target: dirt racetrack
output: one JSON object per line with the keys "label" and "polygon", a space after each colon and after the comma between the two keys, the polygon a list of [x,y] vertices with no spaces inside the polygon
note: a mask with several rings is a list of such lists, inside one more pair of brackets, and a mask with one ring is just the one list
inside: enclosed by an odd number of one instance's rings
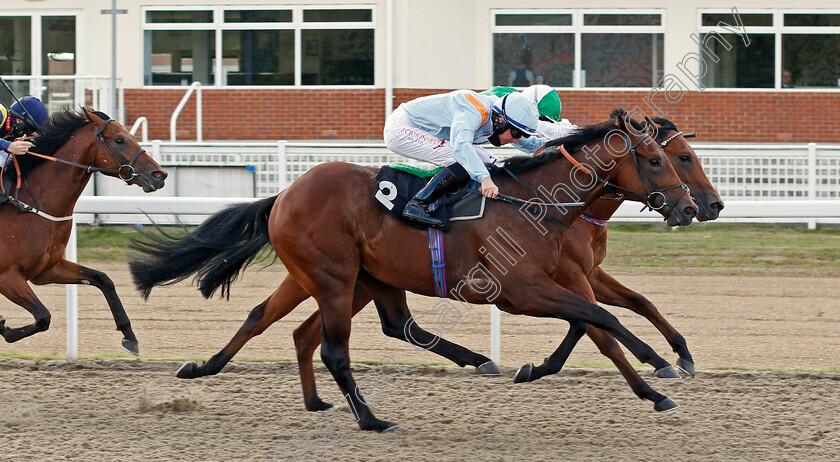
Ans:
{"label": "dirt racetrack", "polygon": [[[443,359],[382,335],[374,308],[367,308],[354,320],[350,354],[354,361],[391,357],[406,365],[402,372],[389,367],[375,410],[377,416],[401,424],[397,432],[385,435],[363,433],[336,413],[308,413],[303,408],[296,366],[288,362],[235,362],[219,376],[186,381],[173,377],[179,362],[134,360],[120,353],[119,339],[103,297],[95,288],[80,287],[80,356],[118,355],[115,360],[43,361],[0,359],[0,460],[272,460],[332,460],[491,461],[524,460],[762,460],[840,460],[840,374],[836,373],[840,351],[840,274],[809,270],[657,269],[615,268],[610,273],[650,298],[686,339],[698,366],[698,378],[669,382],[653,379],[650,368],[638,367],[652,386],[682,405],[674,412],[659,414],[635,397],[616,370],[567,367],[560,374],[527,384],[511,383],[515,368],[526,362],[538,363],[557,346],[568,325],[564,322],[502,315],[502,363],[506,365],[504,377],[480,378],[469,368],[410,365],[417,361],[437,362]],[[250,272],[234,286],[231,301],[205,300],[185,284],[155,290],[147,303],[133,293],[125,264],[94,264],[114,279],[140,341],[141,359],[207,358],[223,346],[241,324],[250,309],[270,294],[285,273],[276,267]],[[64,287],[51,286],[34,289],[53,314],[51,330],[14,344],[0,344],[0,353],[40,355],[65,352]],[[293,358],[291,332],[315,307],[308,302],[242,350],[241,358]],[[482,353],[489,353],[489,309],[476,306],[442,336]],[[610,308],[627,327],[672,362],[676,358],[660,335],[646,320],[618,308]],[[570,357],[569,366],[607,366],[606,360],[586,337]],[[322,398],[339,404],[339,391],[323,365],[315,364]],[[418,317],[432,308],[433,299],[411,296],[408,301],[421,326],[434,328],[434,316]],[[25,311],[3,299],[0,310],[11,327],[31,322]],[[356,378],[376,377],[370,366],[354,365]]]}

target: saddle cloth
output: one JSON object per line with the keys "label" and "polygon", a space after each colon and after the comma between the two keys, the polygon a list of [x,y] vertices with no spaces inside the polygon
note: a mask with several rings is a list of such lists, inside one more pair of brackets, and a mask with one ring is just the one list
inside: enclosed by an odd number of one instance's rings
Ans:
{"label": "saddle cloth", "polygon": [[[427,184],[429,177],[423,178],[407,172],[405,167],[396,164],[394,169],[390,166],[382,166],[376,177],[376,188],[372,195],[373,200],[378,204],[390,215],[402,222],[419,229],[427,229],[424,225],[404,219],[402,213],[405,206],[415,194]],[[430,205],[431,215],[441,220],[444,224],[444,231],[448,230],[452,221],[477,219],[483,217],[485,198],[478,193],[477,182],[471,181],[457,190],[444,196]],[[407,170],[417,171],[415,169],[407,168]]]}

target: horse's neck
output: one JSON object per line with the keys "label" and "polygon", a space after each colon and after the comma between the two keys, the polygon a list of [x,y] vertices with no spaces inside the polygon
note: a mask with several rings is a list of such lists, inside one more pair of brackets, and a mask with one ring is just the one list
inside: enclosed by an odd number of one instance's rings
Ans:
{"label": "horse's neck", "polygon": [[615,200],[598,198],[586,207],[583,213],[585,213],[591,216],[604,219],[610,219],[620,206],[622,202],[621,200]]}
{"label": "horse's neck", "polygon": [[[540,200],[555,203],[563,203],[584,202],[584,210],[589,208],[592,204],[603,192],[603,184],[599,183],[589,188],[582,188],[570,179],[573,174],[583,179],[584,174],[580,172],[573,173],[573,165],[563,157],[547,161],[544,165],[519,175],[520,180],[538,191]],[[559,207],[560,212],[558,217],[569,226],[580,216],[581,207]],[[520,194],[524,194],[528,197],[533,196],[533,192],[525,190],[523,186],[519,186],[514,182],[507,182],[508,187],[518,187]],[[607,172],[595,166],[596,174],[600,177],[604,177]],[[553,214],[559,209],[551,207],[547,213]]]}
{"label": "horse's neck", "polygon": [[[83,168],[67,165],[59,162],[45,161],[32,170],[26,181],[28,189],[22,186],[21,199],[28,204],[54,216],[67,216],[72,215],[75,204],[89,181],[91,174]],[[78,132],[54,152],[53,157],[84,165],[90,165],[93,143],[84,141],[87,137],[82,135],[83,131],[90,129],[86,127]]]}

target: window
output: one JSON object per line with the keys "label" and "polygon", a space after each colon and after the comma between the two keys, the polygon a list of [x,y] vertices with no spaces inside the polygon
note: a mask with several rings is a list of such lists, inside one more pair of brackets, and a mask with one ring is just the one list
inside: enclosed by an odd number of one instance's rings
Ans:
{"label": "window", "polygon": [[248,10],[220,7],[178,10],[149,8],[145,12],[145,50],[144,81],[146,85],[186,85],[197,80],[206,85],[248,86],[261,85],[374,85],[374,8],[349,6],[334,7],[282,6]]}
{"label": "window", "polygon": [[[74,76],[76,72],[76,50],[77,20],[75,15],[61,15],[46,11],[27,15],[0,16],[0,73],[18,97],[33,95],[39,97],[47,106],[50,113],[68,104],[73,106],[75,99]],[[8,106],[15,101],[6,91],[0,91],[0,100]]]}
{"label": "window", "polygon": [[[703,78],[703,85],[710,87],[737,88],[797,88],[840,87],[840,12],[807,12],[783,11],[740,12],[739,16],[749,37],[749,45],[745,46],[738,35],[727,32],[717,23],[721,22],[735,26],[735,19],[732,12],[700,12],[700,38],[706,42],[708,51],[715,53],[720,58],[718,62],[708,58],[708,72]],[[778,44],[781,51],[780,57],[776,52]]]}
{"label": "window", "polygon": [[542,83],[557,87],[653,87],[663,75],[664,46],[664,14],[653,10],[624,12],[588,10],[573,11],[555,10],[492,10],[493,56],[493,85],[522,87]]}

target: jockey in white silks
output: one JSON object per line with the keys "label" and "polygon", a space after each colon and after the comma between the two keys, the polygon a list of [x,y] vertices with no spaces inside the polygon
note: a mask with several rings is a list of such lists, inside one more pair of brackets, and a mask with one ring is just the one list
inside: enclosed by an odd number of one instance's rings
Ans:
{"label": "jockey in white silks", "polygon": [[481,184],[482,194],[489,198],[498,197],[499,189],[492,180],[485,164],[501,165],[501,162],[484,149],[475,145],[489,141],[494,147],[512,143],[517,149],[530,154],[546,143],[547,138],[531,137],[537,133],[539,117],[536,103],[518,93],[512,93],[499,98],[481,95],[469,90],[458,90],[453,92],[423,97],[402,104],[387,118],[383,134],[387,147],[394,152],[407,157],[432,163],[445,168],[433,177],[428,183],[405,207],[403,216],[414,221],[433,227],[441,227],[443,223],[429,215],[428,205],[462,181],[471,178]]}
{"label": "jockey in white silks", "polygon": [[[558,94],[554,89],[547,85],[532,85],[522,91],[523,96],[536,103],[540,115],[537,136],[552,140],[566,136],[570,134],[580,127],[573,124],[567,119],[561,119],[560,115],[562,108],[562,104]],[[487,91],[501,96],[510,87],[498,87]],[[516,89],[510,88],[511,92]]]}

